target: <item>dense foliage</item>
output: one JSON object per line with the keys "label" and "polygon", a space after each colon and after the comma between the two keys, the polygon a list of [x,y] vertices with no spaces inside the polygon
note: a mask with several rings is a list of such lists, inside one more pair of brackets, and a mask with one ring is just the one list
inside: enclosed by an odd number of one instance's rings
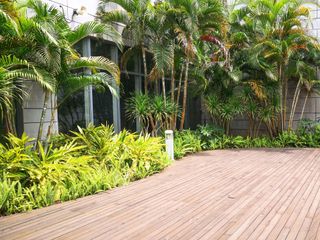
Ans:
{"label": "dense foliage", "polygon": [[207,125],[205,126],[200,126],[196,131],[186,130],[175,133],[175,140],[174,144],[175,150],[175,158],[179,159],[189,153],[193,153],[205,150],[227,149],[256,148],[316,148],[320,147],[320,123],[308,120],[302,120],[296,132],[292,131],[285,131],[277,136],[276,138],[264,137],[258,137],[254,138],[238,136],[229,136],[224,134],[222,130],[212,126]]}
{"label": "dense foliage", "polygon": [[[275,137],[282,132],[293,128],[294,119],[303,119],[306,104],[311,93],[317,91],[319,84],[316,70],[320,59],[319,44],[318,40],[310,35],[308,28],[312,26],[310,12],[310,7],[313,1],[308,2],[301,0],[247,0],[243,1],[235,1],[229,12],[229,32],[224,36],[223,41],[228,58],[223,54],[215,54],[213,63],[203,70],[202,87],[199,91],[205,94],[207,108],[215,123],[225,128],[225,134],[229,134],[230,122],[240,115],[249,121],[248,136],[253,137],[259,136],[259,130],[263,128],[267,130],[270,137]],[[296,108],[301,100],[302,109]],[[289,85],[294,86],[294,91],[290,91]],[[301,98],[301,92],[305,92],[305,98]],[[223,61],[227,63],[223,65],[219,64]],[[206,58],[207,52],[203,53]]]}
{"label": "dense foliage", "polygon": [[[201,40],[202,37],[207,35],[214,36],[220,36],[225,29],[227,22],[224,13],[223,3],[219,0],[186,0],[188,1],[175,0],[157,1],[153,4],[151,0],[143,0],[139,1],[131,0],[127,1],[117,0],[100,0],[99,19],[103,22],[115,21],[124,23],[125,27],[122,34],[124,38],[130,40],[129,48],[124,53],[122,57],[122,66],[125,71],[128,59],[139,56],[141,57],[143,65],[144,81],[144,94],[160,95],[163,99],[165,105],[170,104],[181,105],[181,112],[180,121],[177,121],[179,116],[175,111],[170,114],[170,129],[176,129],[179,123],[178,129],[184,129],[188,94],[191,83],[195,83],[197,79],[195,76],[200,66],[207,63],[202,60],[200,56],[203,49],[212,49],[211,44]],[[122,8],[111,11],[107,7],[109,3],[117,4]],[[148,54],[152,60],[147,62]]]}
{"label": "dense foliage", "polygon": [[[294,119],[303,119],[308,99],[312,92],[317,92],[319,82],[316,69],[319,64],[320,54],[318,40],[311,36],[307,29],[311,26],[311,5],[317,1],[306,2],[302,0],[248,0],[232,1],[229,6],[223,5],[223,1],[213,0],[190,0],[186,1],[174,0],[158,1],[153,5],[150,0],[136,1],[101,0],[99,18],[104,22],[113,21],[123,22],[126,26],[123,32],[123,36],[130,39],[132,45],[122,56],[122,65],[125,70],[128,59],[138,55],[142,57],[145,77],[144,92],[161,95],[166,103],[166,99],[170,98],[170,103],[182,104],[181,121],[177,121],[178,116],[173,112],[170,117],[171,121],[170,128],[175,130],[178,123],[181,131],[184,127],[187,97],[190,90],[204,98],[207,110],[212,118],[212,123],[219,125],[229,135],[231,122],[240,116],[248,120],[248,136],[255,137],[259,135],[261,130],[266,130],[270,137],[275,137],[282,132],[293,128]],[[123,9],[110,11],[104,7],[111,2],[120,5]],[[152,63],[146,64],[148,54],[153,58]],[[294,92],[289,92],[289,85],[295,86]],[[166,86],[165,79],[170,80],[170,87]],[[300,100],[302,108],[298,109]]]}
{"label": "dense foliage", "polygon": [[140,136],[124,131],[116,135],[111,127],[102,126],[98,127],[91,126],[86,129],[82,129],[70,136],[59,135],[47,146],[39,145],[39,152],[32,150],[32,140],[24,135],[20,139],[10,134],[6,144],[0,144],[0,216],[34,209],[96,193],[142,178],[160,171],[171,163],[164,152],[163,142],[161,138],[153,138],[146,136]]}
{"label": "dense foliage", "polygon": [[[91,126],[85,129],[79,128],[79,132],[74,132],[70,135],[60,135],[53,138],[50,143],[44,146],[39,143],[39,151],[34,151],[31,144],[33,140],[24,135],[20,138],[10,135],[6,140],[6,144],[0,144],[0,216],[29,210],[42,207],[96,193],[145,177],[162,170],[171,163],[164,150],[164,139],[134,134],[125,131],[115,134],[112,127],[101,126],[97,127]],[[314,147],[320,147],[320,123],[310,121],[302,121],[297,131],[284,132],[276,138],[263,137],[255,138],[225,135],[223,129],[208,125],[200,126],[195,131],[189,130],[178,131],[175,133],[174,148],[176,160],[188,154],[206,150],[252,148]]]}
{"label": "dense foliage", "polygon": [[[56,112],[61,103],[71,95],[89,85],[94,85],[104,88],[114,89],[115,82],[119,83],[120,73],[118,66],[104,57],[82,57],[75,49],[75,45],[81,42],[85,38],[94,34],[107,36],[116,43],[121,44],[121,37],[111,24],[94,21],[81,24],[72,29],[62,12],[40,0],[16,1],[5,0],[0,2],[0,123],[3,122],[5,133],[16,134],[14,121],[17,102],[21,102],[28,95],[27,88],[29,81],[36,81],[42,86],[44,93],[43,110],[39,120],[38,141],[44,135],[48,137],[51,135]],[[52,94],[59,95],[59,99],[52,104],[51,119],[48,129],[44,130],[44,117]],[[89,70],[93,74],[87,74]]]}

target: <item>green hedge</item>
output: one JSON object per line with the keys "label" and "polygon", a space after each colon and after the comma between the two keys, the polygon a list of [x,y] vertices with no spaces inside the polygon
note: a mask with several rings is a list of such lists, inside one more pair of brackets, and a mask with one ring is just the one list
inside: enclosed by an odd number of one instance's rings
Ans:
{"label": "green hedge", "polygon": [[273,139],[266,137],[253,138],[238,136],[226,136],[220,131],[213,127],[207,126],[200,126],[196,131],[189,130],[185,130],[175,133],[175,158],[178,159],[189,153],[193,153],[205,150],[227,149],[250,148],[299,148],[313,148],[320,147],[320,124],[308,123],[307,125],[305,121],[303,121],[296,132],[292,131],[287,131],[282,133],[277,137]]}

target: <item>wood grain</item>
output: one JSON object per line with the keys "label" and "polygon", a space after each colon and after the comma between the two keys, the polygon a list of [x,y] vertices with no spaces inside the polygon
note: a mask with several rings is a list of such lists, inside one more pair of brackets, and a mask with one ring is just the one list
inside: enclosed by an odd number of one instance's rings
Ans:
{"label": "wood grain", "polygon": [[193,155],[176,162],[163,172],[137,182],[99,194],[25,213],[0,218],[0,239],[116,239],[253,239],[320,239],[320,149],[261,149],[259,150],[224,150],[205,152]]}

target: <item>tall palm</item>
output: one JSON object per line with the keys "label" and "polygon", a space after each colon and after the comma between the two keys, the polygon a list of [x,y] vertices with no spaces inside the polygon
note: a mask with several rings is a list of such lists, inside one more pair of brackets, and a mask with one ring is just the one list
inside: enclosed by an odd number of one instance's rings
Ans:
{"label": "tall palm", "polygon": [[[149,39],[149,21],[153,6],[150,0],[100,0],[100,7],[98,13],[102,22],[107,23],[111,21],[117,22],[125,24],[125,27],[123,31],[123,37],[127,40],[130,47],[123,55],[122,60],[124,67],[126,64],[127,60],[135,54],[140,52],[142,56],[144,73],[145,78],[144,83],[144,90],[146,94],[148,91],[148,79],[147,56],[148,47],[147,43]],[[106,11],[106,6],[110,3],[116,4],[122,8],[121,10]]]}
{"label": "tall palm", "polygon": [[276,73],[279,84],[279,94],[281,97],[281,104],[280,129],[284,131],[286,123],[288,84],[288,73],[290,60],[302,49],[306,49],[308,44],[317,45],[316,40],[309,36],[306,32],[304,27],[304,23],[309,17],[310,11],[305,5],[305,1],[299,0],[251,0],[247,1],[241,1],[241,3],[245,3],[241,9],[243,20],[242,25],[247,24],[242,28],[254,28],[255,34],[259,36],[259,42],[254,47],[258,61],[261,59],[269,64],[274,65],[277,69]]}
{"label": "tall palm", "polygon": [[193,42],[200,40],[202,35],[213,35],[218,34],[224,21],[223,8],[221,1],[215,0],[170,0],[171,9],[170,11],[174,16],[175,20],[174,25],[174,30],[178,40],[184,50],[185,58],[185,71],[183,87],[182,113],[181,116],[180,129],[183,129],[185,121],[185,117],[187,105],[187,99],[190,63],[193,61],[196,54],[196,49]]}
{"label": "tall palm", "polygon": [[0,116],[5,120],[5,133],[15,133],[14,124],[14,102],[17,100],[21,100],[26,93],[23,86],[25,80],[37,80],[43,87],[49,91],[53,89],[51,77],[45,77],[46,72],[36,68],[34,64],[23,59],[22,49],[21,45],[25,45],[29,44],[29,46],[25,46],[26,49],[31,46],[31,35],[41,34],[43,39],[52,39],[52,36],[38,25],[23,16],[20,16],[16,7],[12,1],[1,1],[0,6],[0,25],[2,26],[0,30],[0,90],[1,94],[0,101]]}

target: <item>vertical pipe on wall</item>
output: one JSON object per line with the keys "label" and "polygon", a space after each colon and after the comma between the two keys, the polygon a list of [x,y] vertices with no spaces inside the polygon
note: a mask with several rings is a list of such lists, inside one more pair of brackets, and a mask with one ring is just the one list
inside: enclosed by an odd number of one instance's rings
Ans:
{"label": "vertical pipe on wall", "polygon": [[[115,85],[115,86],[117,93],[118,96],[116,96],[112,95],[112,97],[113,105],[112,103],[113,109],[113,123],[115,132],[117,132],[117,133],[121,131],[121,119],[120,100],[120,90],[118,85]],[[119,60],[117,59],[119,58],[118,54],[118,50],[117,46],[113,45],[112,44],[111,51],[111,60],[117,64],[118,64]]]}
{"label": "vertical pipe on wall", "polygon": [[[94,123],[93,106],[93,93],[92,86],[89,86],[84,89],[84,97],[85,113],[85,117],[86,125],[87,127],[90,123]],[[91,57],[91,43],[90,38],[87,38],[83,40],[83,56],[86,57]],[[91,72],[88,68],[85,72],[87,74],[91,74]]]}

